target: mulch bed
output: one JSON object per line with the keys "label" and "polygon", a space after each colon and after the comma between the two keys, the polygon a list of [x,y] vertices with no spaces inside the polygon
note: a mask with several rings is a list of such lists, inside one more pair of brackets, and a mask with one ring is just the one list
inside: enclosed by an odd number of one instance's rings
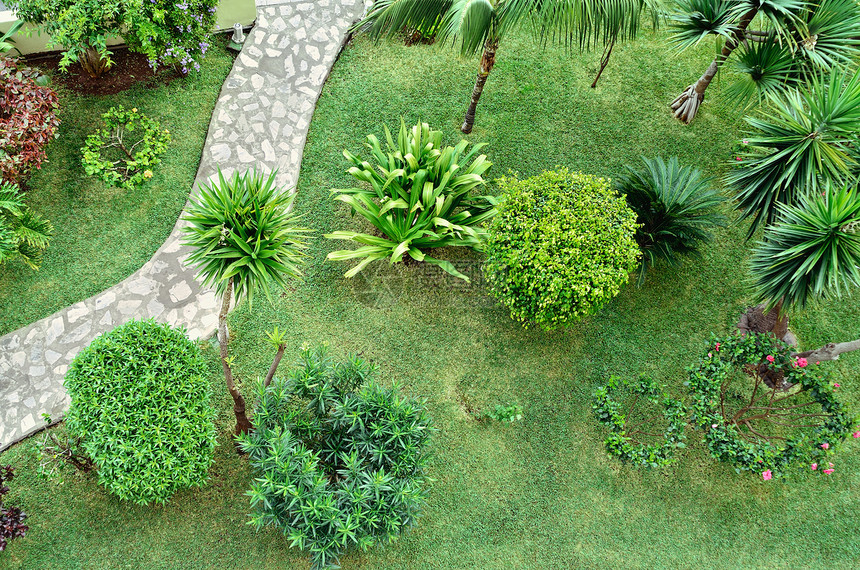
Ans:
{"label": "mulch bed", "polygon": [[86,95],[111,95],[128,89],[137,84],[169,83],[173,80],[183,76],[171,66],[160,66],[155,73],[150,67],[146,56],[129,51],[127,47],[111,47],[113,66],[98,79],[91,78],[78,62],[71,64],[65,72],[59,70],[60,54],[39,55],[26,58],[27,64],[38,68],[51,76],[52,81],[74,92]]}

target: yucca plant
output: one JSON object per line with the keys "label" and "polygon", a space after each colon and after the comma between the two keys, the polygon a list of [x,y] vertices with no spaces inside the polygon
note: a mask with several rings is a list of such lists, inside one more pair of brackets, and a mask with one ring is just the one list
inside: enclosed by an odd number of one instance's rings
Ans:
{"label": "yucca plant", "polygon": [[247,433],[252,427],[247,417],[244,398],[234,382],[228,355],[226,320],[233,294],[237,304],[245,298],[252,304],[255,291],[260,289],[270,298],[270,282],[283,288],[287,286],[287,279],[301,277],[305,245],[303,235],[308,230],[297,228],[298,218],[291,210],[295,194],[276,184],[276,171],[267,176],[255,170],[225,178],[219,168],[217,184],[203,184],[198,196],[190,201],[183,219],[188,225],[183,228],[184,244],[193,248],[185,263],[197,268],[205,286],[212,286],[223,301],[219,314],[219,331],[220,355],[228,389],[234,400],[234,411],[236,418],[236,434]]}
{"label": "yucca plant", "polygon": [[33,269],[38,269],[42,262],[45,250],[48,246],[54,230],[51,223],[31,211],[24,203],[16,185],[5,181],[0,181],[0,265],[13,258],[19,258]]}
{"label": "yucca plant", "polygon": [[837,69],[829,78],[813,77],[806,90],[793,90],[783,97],[773,99],[766,114],[745,118],[752,129],[746,136],[748,143],[739,154],[741,161],[726,175],[725,182],[735,192],[742,218],[753,217],[748,237],[752,236],[758,227],[774,221],[778,204],[796,204],[800,196],[809,193],[820,193],[822,186],[830,182],[837,184],[855,181],[858,158],[856,145],[857,133],[860,129],[860,73],[847,78]]}
{"label": "yucca plant", "polygon": [[363,187],[337,190],[335,199],[347,204],[376,228],[381,236],[349,231],[336,231],[325,236],[330,239],[349,240],[361,244],[358,249],[330,252],[328,259],[337,260],[361,259],[360,263],[346,273],[345,277],[353,277],[371,262],[387,258],[391,264],[400,262],[405,254],[416,260],[435,264],[450,274],[468,281],[450,262],[429,256],[424,250],[448,246],[465,246],[481,251],[486,239],[486,230],[480,225],[495,215],[496,200],[491,196],[474,196],[473,192],[487,183],[482,176],[491,166],[485,155],[478,153],[486,144],[471,145],[463,139],[455,146],[442,146],[442,132],[430,130],[429,124],[420,122],[408,129],[402,119],[396,142],[386,126],[385,133],[387,146],[384,151],[376,135],[368,135],[366,147],[370,148],[373,164],[362,160],[348,151],[342,153],[354,166],[347,171],[356,179],[367,184]]}
{"label": "yucca plant", "polygon": [[616,190],[625,196],[629,207],[636,212],[639,226],[636,231],[635,238],[643,254],[638,281],[641,286],[648,268],[662,260],[673,266],[679,265],[681,256],[696,254],[699,246],[711,239],[710,230],[725,223],[725,217],[713,209],[725,200],[712,187],[713,178],[703,177],[701,171],[689,166],[681,166],[677,158],[672,156],[667,163],[661,158],[650,159],[642,157],[644,167],[638,170],[626,165],[626,172],[615,179]]}
{"label": "yucca plant", "polygon": [[[829,72],[835,67],[852,63],[860,48],[860,8],[854,0],[676,0],[677,8],[673,17],[674,40],[682,49],[695,45],[709,35],[717,38],[719,50],[711,64],[697,82],[688,87],[671,105],[676,117],[686,123],[691,122],[696,115],[706,90],[721,67],[732,58],[736,62],[735,68],[743,74],[739,82],[730,84],[728,91],[730,101],[745,103],[759,101],[769,94],[780,93],[791,88],[799,76]],[[757,21],[760,29],[750,29]]]}

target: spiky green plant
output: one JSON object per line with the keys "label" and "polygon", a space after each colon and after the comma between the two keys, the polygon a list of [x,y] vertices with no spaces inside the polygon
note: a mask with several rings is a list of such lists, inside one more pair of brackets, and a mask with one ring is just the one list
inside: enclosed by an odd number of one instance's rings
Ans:
{"label": "spiky green plant", "polygon": [[219,338],[222,364],[228,388],[234,400],[234,410],[237,422],[236,433],[245,433],[252,428],[245,411],[245,401],[234,382],[227,352],[226,318],[234,291],[237,304],[246,297],[251,304],[256,290],[261,290],[270,298],[270,282],[283,288],[287,286],[288,279],[300,277],[305,245],[303,238],[306,230],[297,227],[298,218],[291,210],[295,194],[276,184],[275,170],[267,176],[256,170],[233,174],[228,180],[219,169],[217,183],[202,184],[198,195],[190,201],[183,219],[188,225],[183,228],[184,244],[193,248],[185,263],[197,268],[204,285],[213,287],[223,301],[219,315]]}
{"label": "spiky green plant", "polygon": [[639,226],[634,237],[643,253],[638,282],[641,286],[648,268],[662,260],[673,266],[679,265],[681,256],[696,254],[699,246],[711,239],[710,229],[724,224],[726,218],[714,210],[725,199],[712,188],[712,178],[703,177],[701,171],[693,167],[680,165],[677,158],[672,156],[667,163],[661,158],[650,159],[643,157],[644,168],[636,169],[626,165],[626,172],[615,179],[616,191],[626,196],[627,203],[636,214]]}
{"label": "spiky green plant", "polygon": [[751,266],[757,298],[771,308],[781,301],[784,309],[804,307],[813,300],[841,294],[860,283],[860,198],[857,190],[846,186],[835,188],[828,186],[823,193],[813,193],[801,196],[796,205],[779,204],[777,221],[767,229],[763,240],[757,244],[752,257]]}
{"label": "spiky green plant", "polygon": [[819,193],[826,183],[840,184],[856,180],[855,170],[858,165],[856,144],[860,123],[860,73],[847,78],[836,70],[829,78],[813,78],[806,90],[791,90],[785,97],[774,99],[766,112],[746,119],[752,129],[747,135],[748,143],[739,154],[741,161],[725,176],[726,185],[735,192],[742,218],[753,217],[748,238],[763,224],[771,224],[776,217],[778,204],[796,204],[800,196],[807,193]]}
{"label": "spiky green plant", "polygon": [[450,274],[468,281],[450,262],[429,256],[423,250],[448,246],[465,246],[481,251],[486,238],[486,230],[480,225],[495,215],[495,199],[490,196],[472,196],[473,191],[486,183],[482,176],[491,166],[485,155],[479,153],[484,144],[472,145],[463,139],[455,146],[442,146],[442,131],[432,131],[427,123],[419,122],[408,130],[402,118],[396,142],[386,126],[385,133],[387,146],[384,151],[376,135],[368,135],[367,140],[374,164],[363,160],[345,150],[344,155],[353,165],[348,173],[368,186],[333,191],[336,197],[370,222],[382,235],[336,230],[325,238],[354,241],[362,246],[356,249],[331,252],[327,259],[336,260],[361,259],[360,263],[346,273],[346,277],[353,277],[371,262],[387,258],[392,264],[402,261],[405,254],[416,260],[435,264]]}
{"label": "spiky green plant", "polygon": [[45,250],[48,246],[54,230],[53,226],[49,221],[34,213],[25,205],[16,185],[5,181],[0,181],[0,265],[13,258],[18,258],[34,269],[38,269],[43,260]]}

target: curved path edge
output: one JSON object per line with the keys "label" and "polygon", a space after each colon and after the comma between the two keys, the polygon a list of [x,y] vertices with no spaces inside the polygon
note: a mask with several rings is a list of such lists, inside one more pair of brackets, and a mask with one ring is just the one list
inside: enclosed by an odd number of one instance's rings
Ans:
{"label": "curved path edge", "polygon": [[[215,175],[219,166],[226,175],[255,166],[264,171],[278,170],[278,184],[294,189],[310,122],[324,83],[345,42],[350,25],[361,17],[366,8],[363,0],[281,0],[258,2],[258,17],[221,90],[214,109],[192,191]],[[180,242],[183,222],[180,217],[167,240],[143,267],[116,286],[0,338],[0,451],[45,427],[43,413],[56,420],[64,415],[70,402],[61,382],[74,356],[97,336],[131,319],[150,319],[186,327],[191,339],[207,338],[216,330],[218,303],[213,290],[204,290],[195,278],[195,272],[182,264],[189,251]]]}

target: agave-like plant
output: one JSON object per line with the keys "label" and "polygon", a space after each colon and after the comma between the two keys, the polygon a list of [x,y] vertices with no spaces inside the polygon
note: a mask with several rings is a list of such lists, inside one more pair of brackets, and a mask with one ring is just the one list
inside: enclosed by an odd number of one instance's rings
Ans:
{"label": "agave-like plant", "polygon": [[227,180],[219,168],[217,184],[203,184],[198,197],[192,199],[183,218],[188,224],[183,230],[184,244],[193,248],[185,263],[197,268],[205,286],[213,286],[223,302],[219,314],[219,331],[220,355],[228,389],[234,400],[234,413],[236,417],[236,434],[246,433],[252,428],[246,413],[245,401],[233,379],[227,344],[226,321],[233,293],[237,303],[247,297],[250,305],[256,290],[261,290],[270,298],[270,282],[282,287],[287,286],[287,279],[299,277],[306,247],[302,236],[308,230],[297,228],[298,218],[291,210],[295,194],[277,185],[275,170],[267,177],[254,169],[241,175],[237,172]]}
{"label": "agave-like plant", "polygon": [[703,177],[701,171],[689,166],[681,166],[675,156],[664,162],[662,158],[649,159],[643,157],[644,168],[638,170],[626,165],[627,172],[614,179],[618,193],[625,195],[628,204],[637,214],[638,227],[635,236],[643,255],[638,281],[640,286],[648,269],[661,260],[673,266],[678,266],[681,256],[696,254],[699,246],[711,239],[710,230],[725,223],[725,217],[713,209],[726,200],[711,187],[712,178]]}
{"label": "agave-like plant", "polygon": [[42,262],[45,250],[48,246],[54,230],[51,223],[31,211],[24,203],[16,185],[5,181],[0,181],[0,265],[16,256],[33,269],[38,269]]}
{"label": "agave-like plant", "polygon": [[802,196],[796,205],[779,204],[778,208],[779,216],[776,223],[767,228],[763,241],[759,242],[754,250],[751,262],[752,273],[757,297],[769,309],[779,304],[785,310],[793,307],[802,308],[812,300],[825,298],[831,295],[838,296],[851,287],[860,285],[860,198],[856,189],[846,186],[835,188],[828,186],[823,193],[813,193]]}
{"label": "agave-like plant", "polygon": [[442,147],[442,131],[432,131],[427,123],[420,122],[408,129],[402,119],[396,143],[389,130],[385,127],[386,151],[375,135],[368,135],[367,140],[374,164],[364,161],[346,150],[343,154],[354,165],[348,172],[357,180],[368,184],[364,187],[332,191],[336,199],[345,203],[371,223],[382,236],[344,230],[325,235],[329,239],[350,240],[362,245],[356,249],[331,252],[327,259],[336,260],[362,259],[344,275],[351,278],[374,261],[388,258],[391,264],[400,262],[405,254],[416,260],[435,264],[450,274],[468,281],[468,277],[457,271],[449,261],[437,259],[426,254],[427,249],[449,246],[466,246],[481,251],[486,239],[486,230],[480,225],[495,216],[497,200],[491,196],[473,196],[473,190],[486,184],[482,175],[492,166],[485,155],[479,153],[484,144],[471,145],[463,139],[455,146]]}
{"label": "agave-like plant", "polygon": [[772,99],[766,114],[745,118],[753,130],[747,134],[748,143],[739,155],[741,160],[725,177],[726,185],[735,192],[742,218],[753,217],[748,237],[752,236],[759,226],[772,223],[776,217],[778,204],[796,204],[800,196],[807,193],[820,193],[823,185],[829,182],[839,184],[857,180],[856,171],[858,165],[857,134],[860,129],[860,72],[847,79],[838,68],[828,78],[813,77],[806,90],[793,90],[784,97]]}

